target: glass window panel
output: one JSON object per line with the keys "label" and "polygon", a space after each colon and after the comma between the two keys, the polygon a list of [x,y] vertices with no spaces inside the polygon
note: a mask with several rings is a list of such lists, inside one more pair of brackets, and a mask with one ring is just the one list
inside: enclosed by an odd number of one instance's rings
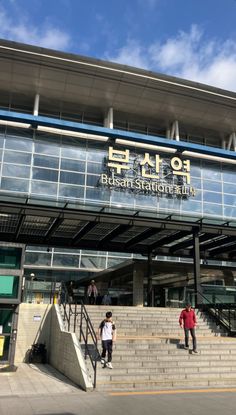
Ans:
{"label": "glass window panel", "polygon": [[4,164],[3,169],[2,175],[5,176],[10,176],[22,178],[29,178],[30,176],[30,167],[16,165],[14,164]]}
{"label": "glass window panel", "polygon": [[59,156],[60,151],[59,144],[55,143],[56,144],[49,144],[49,143],[45,141],[46,142],[35,142],[35,153],[39,153],[48,155],[48,154],[52,155]]}
{"label": "glass window panel", "polygon": [[101,174],[103,169],[103,165],[100,163],[89,163],[88,161],[87,168],[87,173],[97,174]]}
{"label": "glass window panel", "polygon": [[140,206],[143,207],[145,206],[149,208],[157,208],[158,200],[156,196],[144,195],[136,195],[136,206]]}
{"label": "glass window panel", "polygon": [[18,298],[19,277],[20,276],[11,276],[9,275],[5,276],[1,275],[0,278],[0,298],[5,298],[14,299]]}
{"label": "glass window panel", "polygon": [[192,178],[191,176],[191,186],[196,188],[201,189],[202,183],[202,181],[201,180],[197,178]]}
{"label": "glass window panel", "polygon": [[61,152],[61,156],[64,157],[69,157],[67,158],[75,159],[86,160],[86,149],[84,148],[79,147],[75,146],[71,147],[67,146],[63,147],[62,146]]}
{"label": "glass window panel", "polygon": [[34,166],[45,167],[53,168],[57,169],[59,166],[59,158],[55,157],[44,156],[34,155],[33,160],[33,162]]}
{"label": "glass window panel", "polygon": [[[11,331],[11,324],[8,324],[12,322],[13,312],[13,310],[11,309],[7,309],[3,308],[5,309],[0,309],[0,325],[4,327],[3,328],[2,332],[5,333],[10,333]],[[6,339],[5,340],[6,342]]]}
{"label": "glass window panel", "polygon": [[15,269],[20,269],[21,267],[21,260],[22,250],[21,248],[7,247],[0,247],[0,268]]}
{"label": "glass window panel", "polygon": [[224,182],[226,182],[235,183],[236,181],[236,172],[231,171],[227,170],[225,171],[223,171],[223,178]]}
{"label": "glass window panel", "polygon": [[4,137],[2,136],[0,136],[0,148],[3,148],[4,141]]}
{"label": "glass window panel", "polygon": [[221,167],[220,163],[217,163],[203,162],[202,175],[203,178],[204,176],[204,179],[219,180],[221,180]]}
{"label": "glass window panel", "polygon": [[60,176],[60,182],[64,183],[73,184],[84,185],[85,179],[85,175],[83,174],[67,172],[61,171]]}
{"label": "glass window panel", "polygon": [[20,164],[30,165],[31,163],[31,154],[9,151],[5,151],[4,154],[4,162]]}
{"label": "glass window panel", "polygon": [[25,264],[32,265],[43,265],[50,266],[51,264],[51,253],[47,253],[31,252],[26,252],[25,255]]}
{"label": "glass window panel", "polygon": [[33,144],[31,140],[26,140],[22,138],[24,137],[14,138],[10,137],[6,137],[5,146],[6,149],[20,150],[26,152],[31,152],[32,150],[32,146]]}
{"label": "glass window panel", "polygon": [[203,188],[204,190],[208,190],[216,192],[221,192],[222,190],[222,185],[221,181],[218,182],[210,180],[203,180]]}
{"label": "glass window panel", "polygon": [[94,188],[87,188],[86,191],[86,199],[92,200],[95,201],[109,201],[110,197],[109,191],[107,191],[101,188],[100,189]]}
{"label": "glass window panel", "polygon": [[224,217],[232,218],[235,219],[236,215],[236,207],[225,206],[224,209]]}
{"label": "glass window panel", "polygon": [[84,196],[84,188],[83,186],[79,186],[67,185],[60,184],[59,187],[59,196],[63,197],[74,198],[83,198]]}
{"label": "glass window panel", "polygon": [[32,170],[32,179],[39,180],[51,181],[57,182],[58,180],[58,171],[46,169],[34,168]]}
{"label": "glass window panel", "polygon": [[95,161],[102,162],[104,158],[104,157],[108,157],[108,148],[105,152],[105,150],[97,150],[93,148],[89,149],[87,156],[88,161]]}
{"label": "glass window panel", "polygon": [[94,175],[88,175],[87,178],[87,186],[93,186],[97,187],[99,182],[100,176]]}
{"label": "glass window panel", "polygon": [[81,260],[81,268],[99,268],[104,269],[106,265],[106,259],[105,257],[85,256],[82,255]]}
{"label": "glass window panel", "polygon": [[85,170],[85,162],[81,161],[72,160],[68,159],[62,159],[61,162],[61,170],[66,170],[78,172],[84,172]]}
{"label": "glass window panel", "polygon": [[54,248],[54,252],[57,253],[67,253],[71,255],[74,254],[80,254],[80,249],[75,249],[69,248],[71,249],[67,248],[69,249],[58,247],[56,248]]}
{"label": "glass window panel", "polygon": [[79,255],[72,255],[58,254],[54,254],[53,259],[53,265],[55,266],[70,267],[74,267],[78,268],[79,266]]}
{"label": "glass window panel", "polygon": [[56,196],[57,192],[57,185],[56,187],[55,183],[49,183],[37,181],[32,181],[31,188],[31,193],[36,194],[51,196]]}
{"label": "glass window panel", "polygon": [[[236,194],[236,184],[231,184],[223,183],[223,192],[225,193]],[[235,180],[236,182],[236,178],[235,176]]]}
{"label": "glass window panel", "polygon": [[217,216],[222,216],[223,211],[222,206],[222,205],[208,203],[204,203],[203,210],[203,215],[209,214]]}
{"label": "glass window panel", "polygon": [[225,193],[224,198],[224,204],[235,206],[236,206],[236,195],[226,195]]}
{"label": "glass window panel", "polygon": [[28,251],[38,251],[47,252],[48,248],[51,252],[51,250],[53,248],[41,246],[27,246],[26,249]]}
{"label": "glass window panel", "polygon": [[196,213],[201,213],[202,211],[202,203],[197,201],[189,200],[183,200],[182,207],[182,211],[185,212],[190,212],[195,214]]}
{"label": "glass window panel", "polygon": [[203,194],[203,200],[207,202],[218,203],[222,204],[222,194],[220,193],[210,192],[204,191]]}
{"label": "glass window panel", "polygon": [[9,178],[2,178],[1,185],[1,189],[12,191],[24,192],[28,192],[29,188],[29,181],[27,180],[19,179],[13,178],[15,179]]}

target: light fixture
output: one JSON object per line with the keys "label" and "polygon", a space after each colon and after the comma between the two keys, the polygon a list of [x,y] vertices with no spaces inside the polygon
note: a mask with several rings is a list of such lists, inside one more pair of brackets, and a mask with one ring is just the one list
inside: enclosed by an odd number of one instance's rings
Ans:
{"label": "light fixture", "polygon": [[115,142],[117,144],[131,146],[147,149],[157,151],[159,151],[171,153],[176,153],[177,149],[170,148],[168,147],[164,147],[152,144],[149,144],[132,141],[120,139],[116,139]]}
{"label": "light fixture", "polygon": [[194,152],[186,150],[185,150],[181,153],[185,156],[194,157],[209,160],[221,162],[233,164],[236,164],[236,159],[232,159],[218,156],[211,155],[199,153],[198,152]]}
{"label": "light fixture", "polygon": [[26,128],[26,129],[31,127],[31,124],[26,123],[14,122],[15,121],[0,120],[0,125],[4,125],[12,127]]}
{"label": "light fixture", "polygon": [[37,129],[38,131],[47,132],[52,134],[68,136],[73,137],[88,139],[99,141],[107,142],[108,141],[108,137],[100,136],[101,135],[88,134],[81,132],[74,131],[61,129],[50,127],[38,125]]}

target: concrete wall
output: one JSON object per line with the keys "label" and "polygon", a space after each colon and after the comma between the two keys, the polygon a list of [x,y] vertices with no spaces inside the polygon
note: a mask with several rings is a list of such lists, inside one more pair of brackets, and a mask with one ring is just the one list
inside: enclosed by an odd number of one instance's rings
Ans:
{"label": "concrete wall", "polygon": [[51,365],[70,379],[84,390],[89,390],[93,388],[92,382],[88,376],[88,375],[81,347],[76,335],[72,333],[64,331],[64,327],[58,304],[51,309],[51,329],[49,361]]}
{"label": "concrete wall", "polygon": [[18,324],[16,345],[15,360],[16,365],[22,362],[27,361],[27,350],[29,350],[34,343],[45,343],[48,350],[50,342],[51,316],[50,310],[52,306],[44,304],[30,304],[22,303],[19,307],[19,311]]}
{"label": "concrete wall", "polygon": [[28,304],[22,303],[19,308],[18,330],[17,334],[15,360],[16,365],[27,360],[27,352],[34,343],[46,343],[48,362],[55,368],[83,389],[88,390],[93,388],[92,382],[88,376],[83,355],[80,344],[75,334],[65,331],[63,322],[58,305],[34,304]]}

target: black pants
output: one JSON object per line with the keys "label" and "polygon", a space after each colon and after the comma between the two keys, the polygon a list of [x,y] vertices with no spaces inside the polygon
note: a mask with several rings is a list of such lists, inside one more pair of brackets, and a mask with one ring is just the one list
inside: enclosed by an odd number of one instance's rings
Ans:
{"label": "black pants", "polygon": [[185,328],[184,330],[185,334],[185,346],[188,347],[189,347],[189,330],[190,332],[192,337],[193,345],[193,350],[197,350],[197,344],[196,339],[195,330],[194,328],[190,329]]}
{"label": "black pants", "polygon": [[89,296],[89,304],[91,305],[95,305],[96,303],[96,297],[92,296]]}
{"label": "black pants", "polygon": [[111,362],[112,360],[112,347],[113,343],[112,340],[103,340],[102,343],[102,358],[105,358],[106,356],[106,352],[108,352],[108,362]]}

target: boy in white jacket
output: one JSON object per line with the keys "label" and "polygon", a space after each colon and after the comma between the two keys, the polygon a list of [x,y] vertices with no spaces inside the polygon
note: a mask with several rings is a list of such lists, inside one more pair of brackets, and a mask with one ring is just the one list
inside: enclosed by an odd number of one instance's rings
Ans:
{"label": "boy in white jacket", "polygon": [[[112,320],[112,312],[110,311],[106,313],[106,318],[100,323],[98,331],[98,339],[102,341],[102,348],[101,363],[103,367],[107,367],[110,369],[114,368],[113,367],[111,362],[112,360],[112,348],[113,344],[116,340],[116,328],[114,323]],[[106,359],[106,351],[108,355],[108,360],[106,363],[105,357]]]}

